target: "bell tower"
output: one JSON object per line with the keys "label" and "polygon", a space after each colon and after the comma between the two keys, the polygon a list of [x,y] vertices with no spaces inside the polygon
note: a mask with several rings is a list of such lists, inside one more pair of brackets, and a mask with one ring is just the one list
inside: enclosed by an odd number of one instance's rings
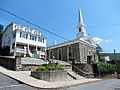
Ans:
{"label": "bell tower", "polygon": [[77,38],[87,37],[86,28],[85,24],[84,24],[82,15],[81,11],[82,10],[78,8],[78,12],[79,18],[77,29],[78,29],[77,32]]}

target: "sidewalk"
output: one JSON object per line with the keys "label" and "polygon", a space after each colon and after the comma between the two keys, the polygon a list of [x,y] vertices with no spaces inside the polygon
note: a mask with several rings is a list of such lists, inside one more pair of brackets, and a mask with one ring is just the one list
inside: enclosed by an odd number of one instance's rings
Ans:
{"label": "sidewalk", "polygon": [[60,88],[69,87],[82,84],[89,83],[93,82],[100,81],[100,79],[83,79],[85,78],[78,80],[67,81],[61,82],[50,82],[37,79],[34,78],[30,76],[30,71],[11,71],[4,68],[0,66],[0,72],[12,78],[21,82],[34,88],[41,89],[45,89]]}

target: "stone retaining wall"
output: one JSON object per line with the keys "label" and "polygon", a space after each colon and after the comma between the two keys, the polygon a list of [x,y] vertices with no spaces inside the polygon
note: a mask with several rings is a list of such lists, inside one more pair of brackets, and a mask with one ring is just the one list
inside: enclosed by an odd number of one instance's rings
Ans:
{"label": "stone retaining wall", "polygon": [[60,71],[33,71],[31,72],[31,76],[32,76],[38,79],[42,80],[51,81],[49,82],[56,81],[63,81],[67,80],[67,72],[63,70],[58,70]]}
{"label": "stone retaining wall", "polygon": [[16,57],[4,56],[0,56],[0,65],[6,68],[17,71],[21,70],[21,57],[17,56]]}
{"label": "stone retaining wall", "polygon": [[93,73],[93,69],[91,65],[87,64],[79,63],[73,63],[72,66],[72,70],[79,74],[80,75],[87,78],[93,78],[94,77]]}

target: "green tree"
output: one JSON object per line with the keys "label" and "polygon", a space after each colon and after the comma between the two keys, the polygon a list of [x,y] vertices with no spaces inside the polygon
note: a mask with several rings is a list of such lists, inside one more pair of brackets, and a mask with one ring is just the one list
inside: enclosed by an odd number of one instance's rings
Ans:
{"label": "green tree", "polygon": [[97,44],[96,51],[98,56],[99,62],[100,60],[100,52],[102,52],[103,51],[101,47],[99,47],[101,46]]}

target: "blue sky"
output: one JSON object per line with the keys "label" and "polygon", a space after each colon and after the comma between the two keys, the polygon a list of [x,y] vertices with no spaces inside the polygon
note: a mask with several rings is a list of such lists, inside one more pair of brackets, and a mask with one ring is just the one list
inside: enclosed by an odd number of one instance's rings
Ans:
{"label": "blue sky", "polygon": [[[73,39],[76,38],[77,29],[78,19],[78,0],[1,0],[0,3],[0,7],[10,11],[15,14],[24,18],[36,24],[53,32],[61,35],[69,39]],[[79,0],[79,7],[81,8],[84,20],[84,22],[87,28],[87,33],[98,42],[105,52],[113,52],[113,49],[116,49],[117,52],[120,52],[120,9],[120,0]],[[0,11],[0,23],[6,25],[10,23],[10,22],[14,22],[28,26],[34,28],[39,29],[29,24],[2,11]],[[65,41],[65,40],[55,36],[47,32],[40,30],[48,39],[48,45],[53,45],[55,40],[58,43]]]}

